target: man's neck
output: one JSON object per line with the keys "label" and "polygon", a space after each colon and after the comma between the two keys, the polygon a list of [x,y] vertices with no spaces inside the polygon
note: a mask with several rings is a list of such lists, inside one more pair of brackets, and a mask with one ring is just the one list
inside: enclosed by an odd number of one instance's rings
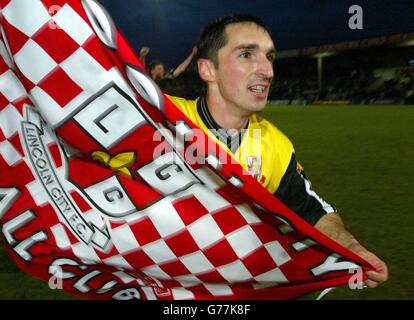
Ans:
{"label": "man's neck", "polygon": [[214,94],[208,91],[206,96],[207,102],[207,106],[209,110],[211,115],[216,123],[222,128],[226,130],[233,129],[240,130],[246,128],[249,118],[250,114],[243,113],[240,109],[227,103],[221,99],[217,99],[217,95]]}

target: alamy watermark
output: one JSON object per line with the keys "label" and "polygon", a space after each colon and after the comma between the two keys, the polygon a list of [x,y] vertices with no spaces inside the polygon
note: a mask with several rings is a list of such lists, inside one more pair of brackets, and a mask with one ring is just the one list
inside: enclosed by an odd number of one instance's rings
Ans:
{"label": "alamy watermark", "polygon": [[348,13],[352,15],[349,19],[348,21],[348,25],[351,30],[362,30],[363,28],[363,10],[361,6],[357,5],[353,5],[349,7],[348,12]]}
{"label": "alamy watermark", "polygon": [[363,280],[363,271],[361,267],[357,267],[355,268],[350,268],[349,271],[350,274],[353,274],[350,278],[348,282],[348,285],[351,290],[360,290],[365,288],[365,286]]}
{"label": "alamy watermark", "polygon": [[57,289],[62,290],[63,288],[63,271],[61,267],[59,266],[53,265],[49,267],[49,273],[51,276],[49,279],[48,283],[49,287],[51,290],[55,290]]}
{"label": "alamy watermark", "polygon": [[[163,154],[169,153],[173,147],[185,160],[190,165],[198,164],[202,165],[208,163],[208,156],[212,155],[219,159],[221,163],[227,163],[235,164],[239,163],[234,157],[230,157],[226,148],[235,153],[240,147],[242,152],[251,156],[259,156],[262,154],[263,134],[261,129],[256,129],[250,130],[246,129],[238,130],[231,129],[226,131],[222,129],[218,130],[210,130],[208,135],[201,129],[195,128],[190,130],[184,135],[178,134],[174,137],[169,129],[160,129],[154,132],[153,139],[154,142],[162,142],[154,148],[153,155],[154,160],[161,159]],[[218,147],[214,137],[221,142],[221,148]]]}

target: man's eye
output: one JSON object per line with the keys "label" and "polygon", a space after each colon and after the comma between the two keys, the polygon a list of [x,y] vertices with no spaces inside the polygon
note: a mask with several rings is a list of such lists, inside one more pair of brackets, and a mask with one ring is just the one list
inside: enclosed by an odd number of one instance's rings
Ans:
{"label": "man's eye", "polygon": [[242,52],[240,56],[243,58],[250,58],[251,56],[251,52],[247,51],[243,52]]}
{"label": "man's eye", "polygon": [[274,56],[276,55],[270,54],[268,55],[267,56],[268,60],[273,63],[274,62],[276,57]]}

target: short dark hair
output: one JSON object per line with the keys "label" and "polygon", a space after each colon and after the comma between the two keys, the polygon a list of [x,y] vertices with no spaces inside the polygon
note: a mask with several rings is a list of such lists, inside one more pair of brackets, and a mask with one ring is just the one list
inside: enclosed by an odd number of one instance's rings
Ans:
{"label": "short dark hair", "polygon": [[227,39],[225,33],[225,29],[228,25],[238,23],[253,23],[262,28],[270,35],[271,34],[269,30],[263,21],[259,18],[251,15],[245,14],[231,14],[219,18],[213,21],[206,26],[202,31],[199,37],[197,45],[197,59],[201,58],[208,59],[212,61],[217,68],[218,64],[218,51],[227,44]]}
{"label": "short dark hair", "polygon": [[151,61],[151,63],[149,65],[149,69],[150,71],[154,69],[157,65],[164,65],[162,61],[160,60],[153,60],[155,61]]}

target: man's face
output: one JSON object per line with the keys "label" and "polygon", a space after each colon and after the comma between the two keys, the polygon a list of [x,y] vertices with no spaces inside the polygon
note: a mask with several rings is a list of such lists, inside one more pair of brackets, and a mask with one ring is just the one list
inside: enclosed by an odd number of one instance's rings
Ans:
{"label": "man's face", "polygon": [[157,64],[151,71],[151,75],[152,79],[156,80],[160,80],[160,79],[164,78],[164,66],[161,64]]}
{"label": "man's face", "polygon": [[273,42],[269,34],[262,28],[253,23],[236,23],[227,26],[225,30],[227,37],[227,44],[218,51],[218,66],[215,70],[215,78],[221,97],[227,105],[238,108],[238,110],[247,115],[263,110],[266,105],[270,86],[273,78],[273,63],[275,56],[275,50]]}

